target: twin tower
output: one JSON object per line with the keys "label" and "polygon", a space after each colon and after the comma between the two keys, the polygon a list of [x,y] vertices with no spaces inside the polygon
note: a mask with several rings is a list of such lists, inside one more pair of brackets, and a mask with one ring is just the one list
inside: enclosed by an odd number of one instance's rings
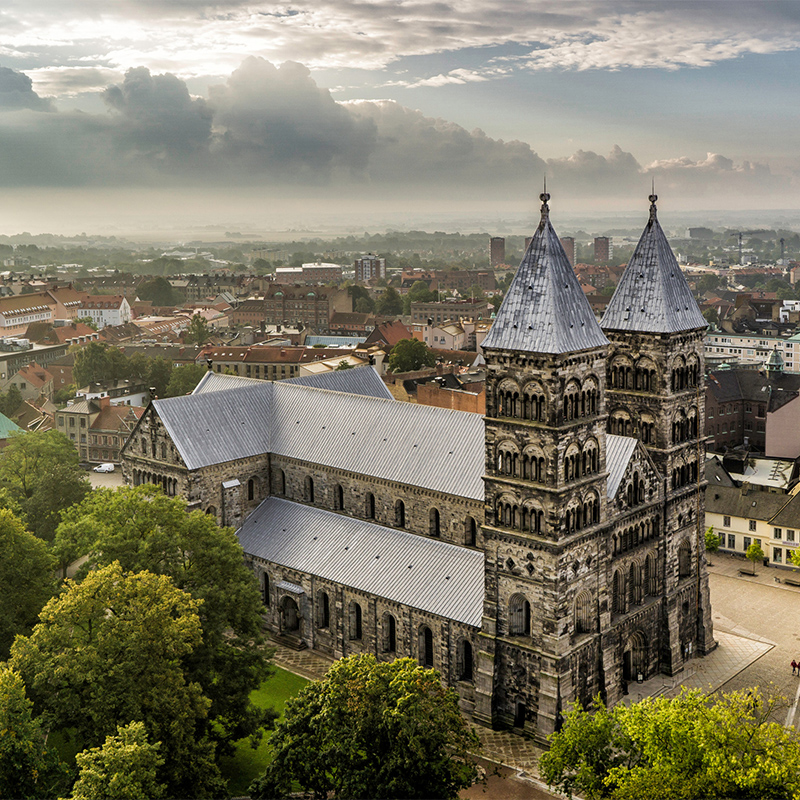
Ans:
{"label": "twin tower", "polygon": [[571,701],[588,705],[598,692],[611,705],[624,694],[630,681],[680,673],[689,658],[704,655],[715,647],[704,555],[704,373],[703,338],[707,326],[657,219],[655,194],[650,197],[650,216],[640,240],[599,325],[549,219],[548,194],[543,193],[539,225],[482,348],[487,363],[485,509],[486,590],[477,657],[475,717],[485,723],[513,725],[543,740],[559,726],[562,712]]}

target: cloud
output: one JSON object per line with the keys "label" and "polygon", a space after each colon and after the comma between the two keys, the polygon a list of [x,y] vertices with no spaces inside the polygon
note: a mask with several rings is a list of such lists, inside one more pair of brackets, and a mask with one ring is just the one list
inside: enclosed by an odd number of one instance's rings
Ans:
{"label": "cloud", "polygon": [[72,97],[85,92],[100,92],[105,90],[109,84],[122,78],[122,74],[115,70],[98,67],[62,67],[53,66],[37,69],[27,70],[26,74],[30,77],[38,91],[62,97]]}
{"label": "cloud", "polygon": [[6,67],[0,67],[0,111],[5,110],[29,109],[39,111],[53,111],[53,105],[50,99],[40,97],[32,88],[32,80],[26,75]]}

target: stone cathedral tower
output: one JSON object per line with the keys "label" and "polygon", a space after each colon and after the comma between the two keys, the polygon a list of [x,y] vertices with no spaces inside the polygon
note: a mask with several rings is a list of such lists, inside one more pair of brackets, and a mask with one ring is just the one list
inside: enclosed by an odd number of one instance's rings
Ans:
{"label": "stone cathedral tower", "polygon": [[[599,692],[612,704],[635,677],[679,670],[690,650],[702,654],[713,646],[707,586],[698,531],[701,410],[693,399],[702,380],[702,331],[706,327],[652,210],[642,241],[610,305],[609,325],[599,326],[549,219],[548,194],[542,193],[541,220],[483,346],[487,366],[485,434],[485,598],[477,661],[475,718],[489,725],[513,725],[543,740],[558,727],[564,705],[576,701],[586,704]],[[639,318],[613,310],[637,305],[652,312]],[[624,317],[640,326],[630,330],[616,322]],[[648,302],[637,292],[640,283],[647,284]]]}

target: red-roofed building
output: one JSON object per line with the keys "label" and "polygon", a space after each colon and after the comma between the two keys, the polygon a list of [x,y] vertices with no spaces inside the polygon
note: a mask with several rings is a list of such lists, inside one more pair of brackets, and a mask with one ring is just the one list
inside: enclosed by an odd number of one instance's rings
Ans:
{"label": "red-roofed building", "polygon": [[112,325],[121,325],[131,321],[132,317],[131,308],[126,298],[121,295],[85,295],[81,301],[78,316],[91,318],[99,329]]}
{"label": "red-roofed building", "polygon": [[42,395],[48,399],[52,400],[54,392],[54,376],[46,369],[34,362],[31,363],[22,368],[11,378],[10,385],[16,387],[24,400],[34,399]]}

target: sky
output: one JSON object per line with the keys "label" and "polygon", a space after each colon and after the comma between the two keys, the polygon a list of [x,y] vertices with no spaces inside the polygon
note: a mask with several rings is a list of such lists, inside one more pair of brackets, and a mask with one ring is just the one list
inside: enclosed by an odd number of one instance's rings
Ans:
{"label": "sky", "polygon": [[276,3],[239,0],[4,0],[0,11],[0,232],[136,228],[148,225],[234,223],[264,227],[316,224],[317,219],[415,219],[426,213],[496,217],[533,214],[545,179],[555,220],[559,208],[568,213],[645,212],[652,184],[666,209],[799,209],[800,151],[797,147],[800,59],[800,3],[766,0],[322,0]]}

